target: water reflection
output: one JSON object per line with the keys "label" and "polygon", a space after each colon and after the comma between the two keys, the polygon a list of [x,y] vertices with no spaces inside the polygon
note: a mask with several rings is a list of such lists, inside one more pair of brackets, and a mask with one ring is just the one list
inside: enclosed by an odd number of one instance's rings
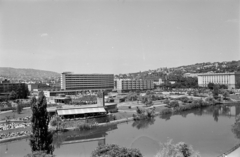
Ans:
{"label": "water reflection", "polygon": [[92,141],[98,141],[98,145],[105,144],[105,138],[108,134],[106,133],[109,131],[116,130],[117,128],[117,124],[112,124],[114,125],[104,126],[98,127],[91,130],[83,131],[79,131],[77,130],[64,132],[56,133],[54,136],[53,141],[53,145],[57,147],[58,148],[62,147],[60,146],[62,145],[74,143],[80,143]]}
{"label": "water reflection", "polygon": [[[187,111],[184,111],[180,113],[175,114],[171,114],[161,115],[159,116],[161,119],[170,120],[171,116],[176,115],[180,115],[185,118],[186,118],[188,114],[192,114],[197,116],[201,116],[204,114],[212,114],[213,118],[215,122],[218,122],[219,118],[220,115],[225,116],[230,116],[228,117],[234,116],[240,112],[239,105],[232,106],[222,105],[217,105],[215,106],[211,106],[204,108],[200,108]],[[134,121],[132,125],[132,126],[137,128],[138,129],[145,129],[149,127],[149,126],[154,124],[155,119],[148,119],[150,120],[146,120]]]}
{"label": "water reflection", "polygon": [[[240,114],[240,105],[218,105],[214,106],[210,106],[205,108],[200,108],[187,111],[184,111],[180,113],[174,114],[175,115],[180,115],[185,118],[186,118],[188,114],[193,114],[198,116],[202,116],[204,114],[212,114],[214,121],[218,122],[219,119],[217,118],[221,115],[222,116],[226,116],[230,117],[235,116],[239,114]],[[161,119],[170,120],[171,116],[174,116],[171,114],[167,114],[165,115],[161,115],[159,116]]]}
{"label": "water reflection", "polygon": [[173,115],[169,114],[165,114],[167,115],[162,115],[158,116],[162,119],[163,119],[167,120],[165,121],[170,120],[170,117]]}
{"label": "water reflection", "polygon": [[232,129],[231,129],[233,133],[234,133],[236,138],[240,139],[240,115],[239,113],[236,117],[235,123],[232,125]]}

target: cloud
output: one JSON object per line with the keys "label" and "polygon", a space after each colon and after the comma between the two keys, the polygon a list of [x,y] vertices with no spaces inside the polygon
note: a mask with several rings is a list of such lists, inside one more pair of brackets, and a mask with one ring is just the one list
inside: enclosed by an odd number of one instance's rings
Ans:
{"label": "cloud", "polygon": [[46,33],[44,33],[39,36],[43,37],[48,36],[48,34]]}
{"label": "cloud", "polygon": [[238,23],[239,21],[239,19],[235,19],[237,18],[233,19],[230,19],[226,20],[226,22],[231,23]]}

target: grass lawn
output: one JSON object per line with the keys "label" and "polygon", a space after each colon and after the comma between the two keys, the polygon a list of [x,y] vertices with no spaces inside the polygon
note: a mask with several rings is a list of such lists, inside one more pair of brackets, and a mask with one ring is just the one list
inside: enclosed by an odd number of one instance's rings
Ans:
{"label": "grass lawn", "polygon": [[236,95],[234,94],[232,95],[231,93],[230,98],[231,98],[235,100],[240,100],[240,95]]}
{"label": "grass lawn", "polygon": [[159,112],[159,114],[162,110],[168,108],[163,106],[159,106],[155,108],[155,112]]}
{"label": "grass lawn", "polygon": [[27,116],[31,116],[32,114],[32,112],[30,108],[26,109],[23,109],[21,113],[19,114],[16,112],[14,112],[10,111],[12,112],[0,113],[0,121],[3,120],[5,120],[6,116],[10,116],[10,119],[13,119],[15,115],[15,118],[23,118]]}
{"label": "grass lawn", "polygon": [[134,113],[132,112],[116,112],[118,113],[113,113],[113,115],[115,115],[117,120],[121,119],[126,118],[132,117]]}

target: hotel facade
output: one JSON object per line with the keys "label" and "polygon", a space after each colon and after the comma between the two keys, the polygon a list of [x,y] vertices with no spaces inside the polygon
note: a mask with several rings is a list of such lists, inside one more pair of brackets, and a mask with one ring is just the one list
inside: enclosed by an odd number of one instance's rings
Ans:
{"label": "hotel facade", "polygon": [[61,74],[61,89],[64,90],[76,91],[81,90],[112,90],[114,87],[114,75],[112,74],[76,74],[69,72],[65,72]]}
{"label": "hotel facade", "polygon": [[240,88],[240,73],[233,72],[231,73],[208,73],[198,74],[198,85],[202,87],[207,87],[209,83],[212,83],[222,85],[226,85],[229,89],[233,89]]}
{"label": "hotel facade", "polygon": [[125,91],[138,90],[143,90],[154,89],[154,85],[153,80],[136,79],[115,79],[114,82],[114,89],[118,91],[119,92]]}

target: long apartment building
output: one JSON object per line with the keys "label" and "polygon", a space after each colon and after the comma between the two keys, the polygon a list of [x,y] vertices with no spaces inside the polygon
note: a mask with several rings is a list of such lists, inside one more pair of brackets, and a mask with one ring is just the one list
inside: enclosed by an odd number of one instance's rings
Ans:
{"label": "long apartment building", "polygon": [[233,89],[240,88],[240,73],[233,72],[231,73],[208,73],[198,74],[198,85],[203,87],[207,87],[209,83],[219,84],[223,84],[227,86],[228,86],[229,89]]}
{"label": "long apartment building", "polygon": [[70,90],[74,91],[83,90],[100,90],[98,89],[107,90],[112,90],[114,87],[114,75],[112,74],[76,74],[69,72],[65,72],[61,74],[61,89],[64,90]]}
{"label": "long apartment building", "polygon": [[1,84],[0,82],[0,93],[10,93],[12,91],[16,91],[19,87],[26,86],[26,84],[24,83],[12,83],[8,80],[4,80],[4,82],[3,80]]}
{"label": "long apartment building", "polygon": [[144,90],[153,89],[154,87],[153,80],[136,79],[115,79],[114,82],[114,88],[119,92],[125,91],[138,90]]}

